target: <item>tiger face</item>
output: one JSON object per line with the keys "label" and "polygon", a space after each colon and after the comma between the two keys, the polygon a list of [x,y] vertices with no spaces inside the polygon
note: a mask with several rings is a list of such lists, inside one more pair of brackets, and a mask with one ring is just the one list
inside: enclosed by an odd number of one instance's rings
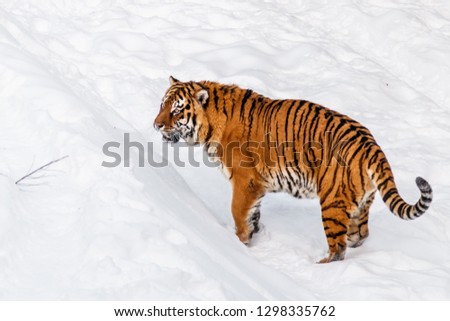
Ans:
{"label": "tiger face", "polygon": [[182,138],[190,145],[202,143],[202,140],[199,134],[200,130],[204,125],[207,129],[208,122],[204,108],[208,97],[208,92],[197,84],[192,82],[181,82],[171,76],[169,79],[171,85],[163,97],[159,113],[154,122],[154,127],[158,130],[160,130],[165,141],[176,143]]}

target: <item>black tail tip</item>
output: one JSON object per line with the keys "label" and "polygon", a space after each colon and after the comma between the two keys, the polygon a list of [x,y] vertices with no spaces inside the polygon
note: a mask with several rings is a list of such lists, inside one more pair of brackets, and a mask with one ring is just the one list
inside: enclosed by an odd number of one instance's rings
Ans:
{"label": "black tail tip", "polygon": [[421,192],[426,193],[431,193],[432,191],[430,184],[424,179],[420,177],[417,177],[416,179],[416,183]]}

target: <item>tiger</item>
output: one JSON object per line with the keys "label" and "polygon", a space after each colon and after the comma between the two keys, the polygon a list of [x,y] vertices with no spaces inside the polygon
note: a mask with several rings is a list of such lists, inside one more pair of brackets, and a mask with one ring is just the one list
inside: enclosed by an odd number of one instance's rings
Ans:
{"label": "tiger", "polygon": [[328,245],[328,255],[316,263],[327,263],[344,259],[347,248],[360,247],[369,235],[368,223],[370,207],[378,190],[385,204],[394,215],[404,220],[412,220],[424,214],[432,202],[432,188],[424,178],[416,177],[416,183],[422,195],[415,205],[407,204],[399,194],[389,162],[369,130],[358,122],[343,114],[307,100],[291,99],[270,99],[250,89],[209,81],[194,81],[182,82],[170,75],[170,85],[163,97],[159,112],[154,121],[155,129],[161,132],[164,141],[175,143],[182,139],[190,145],[203,145],[209,156],[218,160],[232,187],[231,211],[235,226],[235,233],[241,242],[248,245],[254,234],[260,230],[260,215],[261,200],[267,193],[286,192],[297,198],[319,198],[322,221]]}

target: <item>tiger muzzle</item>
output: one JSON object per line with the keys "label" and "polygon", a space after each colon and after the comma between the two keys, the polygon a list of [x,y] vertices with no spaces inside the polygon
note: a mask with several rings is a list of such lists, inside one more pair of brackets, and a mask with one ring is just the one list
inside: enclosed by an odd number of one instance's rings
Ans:
{"label": "tiger muzzle", "polygon": [[176,143],[180,140],[181,136],[180,132],[176,131],[167,132],[163,131],[162,132],[163,139],[165,142],[169,142]]}

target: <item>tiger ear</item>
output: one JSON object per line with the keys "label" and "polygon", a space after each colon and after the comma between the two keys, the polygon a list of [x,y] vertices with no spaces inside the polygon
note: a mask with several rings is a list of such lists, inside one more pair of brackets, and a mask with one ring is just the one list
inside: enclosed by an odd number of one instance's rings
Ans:
{"label": "tiger ear", "polygon": [[180,81],[172,76],[170,76],[169,79],[170,85],[172,85],[176,83],[180,82]]}
{"label": "tiger ear", "polygon": [[207,91],[208,90],[202,89],[196,93],[196,97],[197,101],[199,101],[202,106],[204,106],[209,96],[209,95]]}

